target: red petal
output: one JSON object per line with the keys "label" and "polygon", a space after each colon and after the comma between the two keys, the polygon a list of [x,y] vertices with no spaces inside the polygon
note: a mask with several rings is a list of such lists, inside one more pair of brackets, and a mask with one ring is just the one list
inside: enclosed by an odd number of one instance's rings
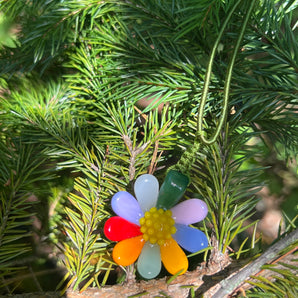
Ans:
{"label": "red petal", "polygon": [[112,241],[120,241],[129,238],[135,237],[143,234],[141,232],[139,226],[128,221],[119,216],[115,216],[110,218],[106,221],[104,228],[104,233],[107,238]]}

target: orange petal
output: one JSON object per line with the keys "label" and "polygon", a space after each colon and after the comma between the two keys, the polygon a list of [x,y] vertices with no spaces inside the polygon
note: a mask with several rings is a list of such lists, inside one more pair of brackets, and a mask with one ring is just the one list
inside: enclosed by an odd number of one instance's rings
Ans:
{"label": "orange petal", "polygon": [[127,266],[132,264],[136,261],[140,254],[145,242],[142,235],[139,236],[123,240],[116,244],[113,250],[113,251],[112,255],[114,260],[118,265]]}
{"label": "orange petal", "polygon": [[180,275],[186,272],[188,268],[188,260],[184,252],[173,238],[166,240],[164,244],[160,246],[161,258],[162,261],[165,267],[170,274],[174,275],[178,273],[179,271],[179,275]]}

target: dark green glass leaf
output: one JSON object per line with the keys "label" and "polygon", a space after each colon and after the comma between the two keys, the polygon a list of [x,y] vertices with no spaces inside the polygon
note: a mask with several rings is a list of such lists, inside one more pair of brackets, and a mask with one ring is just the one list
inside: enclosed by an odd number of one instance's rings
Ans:
{"label": "dark green glass leaf", "polygon": [[165,178],[164,182],[161,187],[160,190],[159,195],[156,206],[158,208],[169,209],[175,205],[180,199],[183,195],[189,183],[189,178],[178,171],[170,170]]}

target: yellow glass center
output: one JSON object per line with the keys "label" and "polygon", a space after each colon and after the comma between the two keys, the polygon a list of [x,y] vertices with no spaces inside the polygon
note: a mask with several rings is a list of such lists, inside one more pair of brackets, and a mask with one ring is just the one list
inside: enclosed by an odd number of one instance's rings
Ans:
{"label": "yellow glass center", "polygon": [[140,229],[143,234],[143,239],[153,244],[158,243],[156,244],[163,245],[164,241],[172,238],[172,234],[176,234],[176,229],[174,225],[176,223],[172,217],[172,212],[169,210],[157,209],[156,207],[152,207],[149,211],[145,212],[144,216],[139,221],[141,227]]}

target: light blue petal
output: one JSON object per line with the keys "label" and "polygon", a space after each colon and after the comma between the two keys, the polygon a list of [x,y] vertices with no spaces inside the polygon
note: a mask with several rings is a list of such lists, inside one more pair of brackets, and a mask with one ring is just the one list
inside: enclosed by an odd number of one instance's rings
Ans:
{"label": "light blue petal", "polygon": [[193,253],[197,252],[207,247],[208,247],[208,240],[205,234],[201,231],[197,229],[190,227],[186,225],[176,223],[175,226],[177,230],[175,234],[172,236],[178,243],[181,247],[190,252]]}
{"label": "light blue petal", "polygon": [[149,174],[145,174],[140,176],[136,179],[134,186],[134,191],[137,199],[143,212],[149,211],[151,207],[155,207],[157,199],[159,192],[159,183],[155,176]]}
{"label": "light blue petal", "polygon": [[138,259],[137,264],[137,269],[140,275],[145,278],[147,279],[151,279],[156,277],[160,272],[161,268],[161,261],[160,248],[158,244],[152,245],[151,243],[147,242],[146,242]]}
{"label": "light blue petal", "polygon": [[127,220],[132,223],[139,225],[139,219],[144,216],[139,204],[135,198],[129,193],[125,191],[121,191],[117,193],[112,197],[111,205],[114,212],[119,216]]}

